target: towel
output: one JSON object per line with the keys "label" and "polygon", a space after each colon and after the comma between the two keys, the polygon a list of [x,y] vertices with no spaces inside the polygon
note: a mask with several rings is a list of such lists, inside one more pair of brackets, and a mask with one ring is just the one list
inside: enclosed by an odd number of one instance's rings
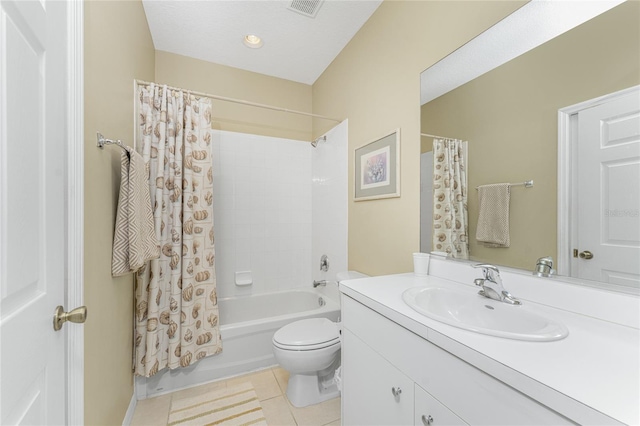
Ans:
{"label": "towel", "polygon": [[507,182],[498,184],[484,185],[478,187],[479,213],[476,235],[476,239],[488,247],[510,247],[509,221],[510,186]]}
{"label": "towel", "polygon": [[160,254],[159,245],[156,237],[150,198],[148,178],[148,168],[142,156],[129,147],[121,152],[121,182],[113,244],[112,275],[118,276],[134,272],[143,266],[150,259],[158,258]]}

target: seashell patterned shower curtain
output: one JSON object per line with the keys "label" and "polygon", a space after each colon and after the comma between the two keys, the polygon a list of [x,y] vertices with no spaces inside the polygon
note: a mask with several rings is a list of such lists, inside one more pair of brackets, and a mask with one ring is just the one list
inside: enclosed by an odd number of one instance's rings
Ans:
{"label": "seashell patterned shower curtain", "polygon": [[221,353],[222,347],[219,330],[215,272],[215,257],[212,202],[213,180],[211,152],[211,99],[194,96],[187,92],[172,90],[152,84],[146,87],[141,85],[138,90],[137,149],[149,164],[151,200],[156,234],[161,247],[161,258],[150,261],[137,273],[135,296],[135,374],[148,377],[165,368],[186,367],[207,356]]}
{"label": "seashell patterned shower curtain", "polygon": [[459,140],[452,140],[434,139],[433,144],[434,171],[433,186],[433,250],[445,252],[454,258],[469,259],[468,234],[467,188],[467,183],[464,153],[464,142]]}

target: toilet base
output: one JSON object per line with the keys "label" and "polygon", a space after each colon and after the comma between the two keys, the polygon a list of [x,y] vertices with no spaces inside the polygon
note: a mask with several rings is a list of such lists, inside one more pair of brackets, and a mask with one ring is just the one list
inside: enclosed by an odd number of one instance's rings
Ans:
{"label": "toilet base", "polygon": [[291,404],[298,408],[316,404],[340,396],[340,392],[332,378],[327,378],[324,380],[316,374],[293,374],[289,377],[286,394]]}

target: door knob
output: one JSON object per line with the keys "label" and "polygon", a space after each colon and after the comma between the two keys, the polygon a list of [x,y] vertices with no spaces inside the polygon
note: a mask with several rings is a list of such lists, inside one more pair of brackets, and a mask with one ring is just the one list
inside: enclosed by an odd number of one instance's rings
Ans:
{"label": "door knob", "polygon": [[434,420],[432,416],[430,415],[422,415],[421,418],[422,422],[424,426],[430,426],[432,425]]}
{"label": "door knob", "polygon": [[59,331],[64,323],[68,321],[76,323],[85,323],[87,316],[87,310],[86,306],[82,306],[75,309],[69,312],[64,312],[64,308],[61,306],[57,306],[54,313],[53,322],[53,327],[55,331]]}
{"label": "door knob", "polygon": [[579,253],[579,257],[582,259],[588,260],[593,258],[593,254],[589,251],[583,251]]}

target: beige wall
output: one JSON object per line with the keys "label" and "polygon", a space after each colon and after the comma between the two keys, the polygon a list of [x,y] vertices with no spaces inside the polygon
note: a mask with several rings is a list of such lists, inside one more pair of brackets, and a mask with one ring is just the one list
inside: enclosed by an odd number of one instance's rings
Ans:
{"label": "beige wall", "polygon": [[120,139],[132,146],[133,124],[133,78],[154,80],[154,50],[141,1],[89,1],[84,6],[85,77],[85,235],[84,296],[88,314],[85,330],[85,423],[89,425],[98,424],[112,425],[121,424],[133,393],[133,376],[131,371],[133,284],[131,276],[113,279],[110,272],[112,241],[120,177],[120,149],[113,146],[101,150],[96,147],[96,131],[101,131],[107,138]]}
{"label": "beige wall", "polygon": [[[531,270],[537,258],[548,255],[556,257],[557,172],[557,113],[558,109],[635,85],[640,84],[640,34],[639,30],[640,2],[633,1],[621,5],[530,52],[423,106],[422,111],[422,132],[454,137],[469,140],[469,187],[470,251],[474,259]],[[534,189],[513,188],[510,214],[511,248],[488,249],[476,242],[475,235],[478,213],[476,186],[489,183],[524,181],[534,179]]]}
{"label": "beige wall", "polygon": [[[392,1],[386,0],[316,82],[313,86],[313,113],[349,119],[349,268],[376,275],[412,271],[412,252],[419,250],[420,82],[420,73],[425,69],[519,7],[526,2],[456,1]],[[401,198],[353,202],[353,150],[397,127],[401,128]],[[333,123],[314,120],[314,137],[323,134]]]}
{"label": "beige wall", "polygon": [[[305,112],[311,112],[311,86],[304,84],[191,58],[157,50],[156,55],[155,76],[156,82],[192,90]],[[310,117],[280,112],[221,101],[214,101],[213,107],[214,119],[212,126],[217,129],[292,139],[310,141],[312,123]]]}

